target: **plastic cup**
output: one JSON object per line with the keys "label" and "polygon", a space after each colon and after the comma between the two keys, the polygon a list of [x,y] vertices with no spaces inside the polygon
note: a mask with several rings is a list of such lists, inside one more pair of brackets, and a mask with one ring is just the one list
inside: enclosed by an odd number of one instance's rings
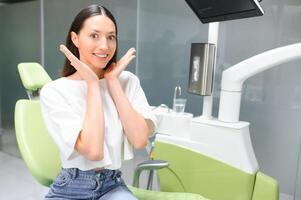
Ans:
{"label": "plastic cup", "polygon": [[184,113],[185,109],[186,102],[187,100],[183,98],[177,98],[173,100],[173,111],[177,113]]}

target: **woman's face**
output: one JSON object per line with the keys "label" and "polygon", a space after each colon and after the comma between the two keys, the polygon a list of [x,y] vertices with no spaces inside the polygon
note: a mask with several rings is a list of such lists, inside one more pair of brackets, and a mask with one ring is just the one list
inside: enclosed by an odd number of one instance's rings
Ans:
{"label": "woman's face", "polygon": [[87,64],[96,73],[102,72],[103,68],[105,68],[107,64],[113,56],[116,50],[116,29],[114,23],[107,16],[103,15],[97,15],[86,19],[84,23],[82,28],[78,34],[74,32],[71,33],[71,38],[73,42],[78,49],[79,50],[80,60]]}

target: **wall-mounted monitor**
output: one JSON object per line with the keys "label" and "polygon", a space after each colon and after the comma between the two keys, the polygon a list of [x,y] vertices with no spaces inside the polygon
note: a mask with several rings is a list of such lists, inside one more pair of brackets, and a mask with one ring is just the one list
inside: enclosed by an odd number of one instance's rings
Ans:
{"label": "wall-mounted monitor", "polygon": [[33,0],[0,0],[0,4],[6,4],[19,3],[29,1],[35,1]]}
{"label": "wall-mounted monitor", "polygon": [[265,13],[257,0],[185,0],[190,7],[201,21],[203,23],[216,22],[230,20],[245,18],[250,17],[261,16]]}

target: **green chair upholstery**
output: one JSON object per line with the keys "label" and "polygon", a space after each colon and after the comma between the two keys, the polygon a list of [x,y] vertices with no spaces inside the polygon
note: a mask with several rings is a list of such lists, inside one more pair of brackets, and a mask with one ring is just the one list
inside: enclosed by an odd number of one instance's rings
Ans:
{"label": "green chair upholstery", "polygon": [[[34,100],[22,99],[17,101],[15,108],[15,129],[18,146],[25,164],[34,178],[42,185],[49,187],[61,169],[61,165],[58,150],[52,139],[48,133],[43,121],[41,111],[39,100]],[[19,71],[24,87],[30,91],[34,90],[38,90],[51,79],[47,78],[48,74],[40,65],[25,64],[18,66]],[[130,189],[138,199],[143,200],[207,200],[198,194],[186,193],[174,193],[154,191],[145,190],[129,186]],[[39,80],[41,81],[35,84],[35,80]],[[32,71],[34,75],[32,77],[30,71]]]}
{"label": "green chair upholstery", "polygon": [[26,89],[27,90],[34,91],[38,90],[44,86],[47,83],[51,81],[51,79],[43,67],[38,63],[30,62],[26,62],[28,63],[22,63],[18,64],[18,71],[23,85]]}
{"label": "green chair upholstery", "polygon": [[278,200],[278,196],[279,192],[278,188],[278,184],[276,180],[260,172],[253,174],[249,174],[227,164],[213,158],[177,145],[172,144],[156,140],[155,142],[153,155],[154,159],[163,160],[167,160],[170,165],[166,168],[158,171],[160,179],[160,187],[162,191],[171,192],[185,192],[197,194],[200,194],[210,199],[215,200]]}
{"label": "green chair upholstery", "polygon": [[128,186],[129,188],[135,195],[138,199],[149,200],[161,200],[159,199],[166,200],[178,200],[176,199],[183,200],[207,200],[198,194],[178,192],[163,192],[151,191],[133,187],[129,186]]}
{"label": "green chair upholstery", "polygon": [[15,127],[16,135],[18,146],[24,161],[25,161],[26,165],[33,176],[39,183],[45,186],[49,186],[57,175],[61,167],[59,156],[59,153],[52,139],[44,126],[42,119],[40,107],[38,100],[24,100],[26,99],[17,101],[15,108]]}
{"label": "green chair upholstery", "polygon": [[18,64],[18,70],[20,78],[30,100],[31,99],[38,99],[39,97],[39,92],[42,87],[47,83],[51,81],[51,79],[43,67],[38,63],[30,62],[25,62],[27,63],[22,63]]}
{"label": "green chair upholstery", "polygon": [[253,196],[252,200],[278,200],[279,198],[279,186],[276,180],[260,172],[259,171],[256,175],[256,179],[254,189]]}

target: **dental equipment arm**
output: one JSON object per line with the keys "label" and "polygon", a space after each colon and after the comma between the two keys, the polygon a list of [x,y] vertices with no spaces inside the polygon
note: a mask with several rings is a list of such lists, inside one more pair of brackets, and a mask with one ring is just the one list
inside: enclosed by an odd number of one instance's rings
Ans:
{"label": "dental equipment arm", "polygon": [[270,50],[245,60],[239,63],[224,71],[222,76],[221,91],[219,110],[219,114],[218,118],[220,121],[234,123],[239,121],[240,106],[241,100],[241,96],[242,86],[245,80],[256,74],[286,62],[301,58],[301,43],[298,43],[290,45]]}

